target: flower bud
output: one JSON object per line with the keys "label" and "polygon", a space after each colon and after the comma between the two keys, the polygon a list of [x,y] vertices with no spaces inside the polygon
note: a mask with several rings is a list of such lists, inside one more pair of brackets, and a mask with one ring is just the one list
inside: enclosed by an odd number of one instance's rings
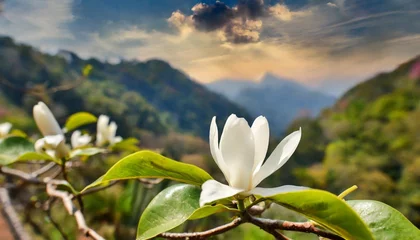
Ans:
{"label": "flower bud", "polygon": [[33,115],[36,123],[39,129],[44,136],[63,134],[62,130],[59,125],[57,121],[50,110],[46,105],[45,103],[41,102],[38,103],[38,104],[34,106],[33,111]]}

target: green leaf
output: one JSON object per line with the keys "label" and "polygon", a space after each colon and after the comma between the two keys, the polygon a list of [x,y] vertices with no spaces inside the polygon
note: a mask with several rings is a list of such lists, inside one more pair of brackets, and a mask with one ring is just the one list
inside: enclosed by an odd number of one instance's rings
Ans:
{"label": "green leaf", "polygon": [[97,117],[87,112],[77,112],[79,113],[72,114],[67,120],[65,124],[65,131],[68,132],[78,128],[84,125],[85,125],[97,122]]}
{"label": "green leaf", "polygon": [[273,201],[278,204],[292,210],[302,214],[321,225],[346,239],[357,240],[372,240],[374,239],[368,227],[352,208],[344,201],[338,198],[337,196],[325,191],[313,189],[309,189],[303,190],[282,193],[266,198]]}
{"label": "green leaf", "polygon": [[227,212],[227,211],[234,212],[238,212],[239,214],[239,210],[234,208],[230,208],[226,206],[221,204],[218,204],[214,206],[208,205],[206,205],[196,210],[188,219],[191,220],[199,219],[204,218],[208,216],[212,215],[216,213]]}
{"label": "green leaf", "polygon": [[51,161],[55,162],[60,165],[62,164],[61,160],[54,158],[48,155],[49,154],[34,152],[28,152],[19,156],[16,161],[22,161],[39,160]]}
{"label": "green leaf", "polygon": [[153,238],[162,233],[172,229],[180,225],[190,219],[196,219],[205,217],[218,212],[227,211],[236,211],[238,210],[228,208],[222,205],[212,206],[205,206],[202,208],[199,207],[199,201],[201,190],[201,188],[196,186],[185,184],[177,184],[167,188],[158,194],[150,203],[144,211],[139,221],[137,233],[137,240],[141,240]]}
{"label": "green leaf", "polygon": [[17,161],[19,156],[27,152],[32,152],[34,151],[34,147],[32,143],[27,139],[23,137],[13,136],[7,138],[0,142],[0,165],[7,165]]}
{"label": "green leaf", "polygon": [[414,240],[420,240],[420,230],[411,223],[405,216],[395,209],[381,202],[370,200],[353,200],[347,202],[361,217],[367,224],[376,239],[385,240],[409,239]]}
{"label": "green leaf", "polygon": [[139,142],[140,141],[135,138],[128,138],[121,141],[122,142],[115,143],[112,147],[113,150],[127,151],[136,152],[140,150],[140,149],[138,146]]}
{"label": "green leaf", "polygon": [[185,184],[178,184],[169,187],[160,192],[149,204],[142,214],[138,225],[137,234],[137,240],[149,239],[174,228],[180,225],[188,219],[199,206],[199,200],[201,189],[196,186]]}
{"label": "green leaf", "polygon": [[73,150],[70,154],[70,158],[72,158],[78,156],[85,156],[87,157],[95,155],[101,153],[106,152],[106,150],[100,148],[96,148],[92,147],[90,148],[82,148]]}
{"label": "green leaf", "polygon": [[83,191],[87,189],[109,181],[142,178],[164,178],[199,186],[206,181],[212,179],[210,175],[202,169],[193,165],[179,162],[165,157],[154,152],[145,150],[130,155],[120,160],[101,177],[93,183],[86,187]]}

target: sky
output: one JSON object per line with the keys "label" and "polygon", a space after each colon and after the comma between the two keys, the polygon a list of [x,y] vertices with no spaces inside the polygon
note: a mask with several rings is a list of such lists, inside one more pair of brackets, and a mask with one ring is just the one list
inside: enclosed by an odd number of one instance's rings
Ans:
{"label": "sky", "polygon": [[222,1],[204,0],[3,0],[0,16],[0,34],[10,36],[19,42],[30,44],[45,52],[54,53],[61,49],[73,51],[83,58],[93,57],[115,63],[122,59],[133,60],[163,59],[202,84],[222,79],[249,80],[258,81],[265,73],[269,72],[281,78],[291,79],[322,91],[337,95],[357,83],[382,71],[389,71],[406,61],[420,54],[420,0],[228,0]]}

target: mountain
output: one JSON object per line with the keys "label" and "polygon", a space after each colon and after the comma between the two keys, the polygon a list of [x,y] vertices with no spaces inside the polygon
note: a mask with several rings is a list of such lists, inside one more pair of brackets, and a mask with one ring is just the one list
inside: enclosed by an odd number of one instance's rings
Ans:
{"label": "mountain", "polygon": [[321,109],[330,105],[335,101],[334,97],[323,94],[310,89],[293,81],[285,79],[281,79],[271,74],[266,74],[260,82],[256,82],[241,80],[223,80],[210,83],[206,85],[209,89],[225,96],[239,105],[245,108],[254,116],[262,115],[266,116],[269,121],[273,133],[277,135],[283,132],[286,126],[295,118],[303,115],[316,116]]}
{"label": "mountain", "polygon": [[326,109],[315,119],[302,118],[294,121],[288,128],[287,133],[302,126],[302,139],[294,155],[284,167],[280,174],[273,177],[272,181],[301,185],[325,189],[338,194],[352,185],[358,185],[358,189],[347,198],[372,199],[383,201],[398,209],[413,222],[416,226],[420,226],[420,81],[420,56],[401,65],[392,72],[382,73],[357,85],[348,91],[330,108]]}
{"label": "mountain", "polygon": [[[81,110],[91,112],[97,115],[102,114],[108,114],[120,124],[120,131],[128,135],[140,129],[160,134],[170,131],[177,131],[194,134],[204,138],[208,138],[208,128],[212,117],[216,116],[222,120],[232,113],[236,113],[249,119],[249,115],[245,110],[187,77],[183,72],[173,68],[166,62],[159,60],[150,60],[145,62],[131,61],[122,61],[117,64],[105,63],[93,58],[85,60],[80,58],[74,53],[67,51],[61,51],[55,55],[44,54],[29,46],[15,43],[10,37],[0,37],[0,96],[4,104],[23,109],[29,114],[35,101],[43,100],[53,106],[54,113],[62,120],[70,114]],[[81,81],[81,70],[88,65],[94,67],[87,80]],[[18,124],[19,120],[11,119]],[[12,114],[8,114],[9,118],[13,118]]]}

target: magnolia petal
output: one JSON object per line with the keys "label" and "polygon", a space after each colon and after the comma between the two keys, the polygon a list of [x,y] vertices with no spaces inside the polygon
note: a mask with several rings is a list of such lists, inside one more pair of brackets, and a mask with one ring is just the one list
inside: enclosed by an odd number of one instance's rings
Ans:
{"label": "magnolia petal", "polygon": [[200,196],[200,201],[199,199],[200,206],[202,206],[208,203],[233,196],[244,191],[243,189],[237,189],[221,183],[214,180],[207,180],[202,186],[202,190]]}
{"label": "magnolia petal", "polygon": [[12,124],[8,122],[3,122],[5,123],[1,123],[0,126],[0,137],[5,136],[9,133],[12,127]]}
{"label": "magnolia petal", "polygon": [[113,140],[113,142],[112,140],[113,144],[115,144],[120,142],[124,139],[120,136],[116,136]]}
{"label": "magnolia petal", "polygon": [[108,127],[108,134],[109,140],[113,140],[115,138],[117,129],[118,127],[117,125],[114,121],[110,123]]}
{"label": "magnolia petal", "polygon": [[44,136],[62,134],[63,132],[54,116],[50,110],[45,103],[41,102],[38,103],[38,104],[34,106],[33,111],[34,121],[35,119],[36,124],[41,132]]}
{"label": "magnolia petal", "polygon": [[77,130],[72,133],[70,141],[71,143],[72,148],[76,148],[79,147],[79,138],[80,138],[82,134],[81,131]]}
{"label": "magnolia petal", "polygon": [[218,130],[216,122],[216,117],[213,117],[211,122],[209,136],[209,141],[211,154],[217,165],[224,175],[227,181],[229,182],[229,170],[224,160],[221,152],[219,146],[218,134]]}
{"label": "magnolia petal", "polygon": [[87,145],[91,142],[92,138],[90,135],[86,134],[84,134],[82,135],[81,131],[77,130],[75,131],[74,131],[71,137],[71,142],[72,148],[77,148],[82,147]]}
{"label": "magnolia petal", "polygon": [[282,186],[274,188],[255,188],[247,192],[249,194],[257,195],[263,197],[267,197],[276,195],[282,193],[289,192],[300,191],[304,190],[309,189],[308,187],[300,186],[289,185],[286,185]]}
{"label": "magnolia petal", "polygon": [[99,146],[100,146],[106,143],[108,136],[108,130],[109,117],[105,115],[100,115],[97,122],[97,128],[96,145]]}
{"label": "magnolia petal", "polygon": [[247,122],[244,118],[236,118],[236,116],[225,126],[220,143],[220,150],[224,160],[229,170],[229,183],[232,187],[244,189],[250,189],[252,186],[252,169],[254,164],[255,144],[253,134]]}
{"label": "magnolia petal", "polygon": [[35,151],[40,153],[44,152],[43,150],[46,143],[45,144],[45,139],[43,138],[39,139],[35,142],[34,146],[35,150]]}
{"label": "magnolia petal", "polygon": [[64,141],[64,135],[60,134],[56,134],[58,135],[52,135],[46,136],[44,137],[45,141],[46,144],[51,148],[55,148],[61,143]]}
{"label": "magnolia petal", "polygon": [[265,158],[268,149],[269,141],[269,126],[268,122],[266,118],[262,116],[258,116],[260,117],[256,118],[251,127],[252,132],[253,132],[255,144],[255,154],[254,159],[253,172],[255,172],[259,170]]}
{"label": "magnolia petal", "polygon": [[253,182],[253,187],[257,186],[260,182],[269,176],[274,172],[284,165],[294,152],[298,145],[300,141],[301,137],[301,129],[292,133],[283,139],[274,150],[270,156],[267,160],[258,171],[254,173]]}

